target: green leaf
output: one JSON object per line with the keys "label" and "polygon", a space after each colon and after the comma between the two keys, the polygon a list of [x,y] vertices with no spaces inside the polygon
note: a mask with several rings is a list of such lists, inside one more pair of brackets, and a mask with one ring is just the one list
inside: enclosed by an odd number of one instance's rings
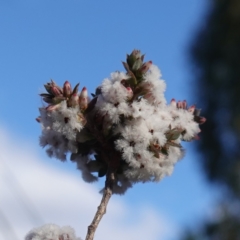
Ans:
{"label": "green leaf", "polygon": [[71,96],[74,94],[78,93],[78,88],[80,84],[79,82],[74,88],[72,92]]}
{"label": "green leaf", "polygon": [[96,95],[100,95],[102,93],[101,88],[100,86],[96,88],[95,93]]}
{"label": "green leaf", "polygon": [[139,59],[137,59],[134,63],[132,67],[132,70],[136,71],[137,70],[142,66],[142,61],[139,57]]}
{"label": "green leaf", "polygon": [[39,95],[42,97],[52,98],[55,97],[51,94],[43,93]]}
{"label": "green leaf", "polygon": [[172,146],[180,148],[182,148],[182,146],[180,144],[170,141],[168,142],[167,143],[168,146]]}
{"label": "green leaf", "polygon": [[200,116],[201,110],[202,109],[196,109],[196,107],[193,114],[196,116]]}
{"label": "green leaf", "polygon": [[52,104],[53,103],[53,99],[52,98],[44,97],[45,98],[41,99],[47,103]]}
{"label": "green leaf", "polygon": [[58,96],[60,97],[55,97],[52,99],[52,103],[55,104],[57,104],[65,100],[65,97]]}
{"label": "green leaf", "polygon": [[84,112],[85,114],[91,112],[94,108],[97,102],[98,97],[94,97],[89,103],[87,108]]}
{"label": "green leaf", "polygon": [[52,95],[51,86],[49,84],[45,84],[44,86],[47,92]]}
{"label": "green leaf", "polygon": [[161,149],[161,153],[168,156],[168,148],[166,147],[164,147]]}
{"label": "green leaf", "polygon": [[137,59],[141,59],[141,52],[138,50],[134,49],[130,55],[127,55],[127,62],[130,67],[131,68]]}
{"label": "green leaf", "polygon": [[123,65],[126,71],[129,72],[130,70],[129,66],[126,62],[122,62]]}
{"label": "green leaf", "polygon": [[86,128],[84,128],[77,134],[76,139],[79,143],[89,143],[89,141],[95,139],[93,135],[90,133],[89,132]]}
{"label": "green leaf", "polygon": [[166,138],[169,140],[175,140],[179,138],[183,130],[178,128],[174,128],[170,130],[165,133]]}
{"label": "green leaf", "polygon": [[126,80],[131,87],[135,86],[136,84],[137,86],[137,80],[133,72],[129,71],[128,74],[128,75],[131,77]]}

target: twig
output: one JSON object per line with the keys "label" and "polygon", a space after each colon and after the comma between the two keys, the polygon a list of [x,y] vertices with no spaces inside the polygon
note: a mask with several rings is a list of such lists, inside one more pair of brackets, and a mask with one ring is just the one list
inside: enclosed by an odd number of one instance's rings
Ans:
{"label": "twig", "polygon": [[88,226],[88,231],[85,240],[93,240],[95,232],[97,228],[99,223],[106,212],[107,205],[109,200],[112,195],[113,184],[115,180],[115,175],[114,171],[109,171],[106,178],[105,186],[103,196],[100,204],[98,207],[97,211],[91,224],[91,225]]}

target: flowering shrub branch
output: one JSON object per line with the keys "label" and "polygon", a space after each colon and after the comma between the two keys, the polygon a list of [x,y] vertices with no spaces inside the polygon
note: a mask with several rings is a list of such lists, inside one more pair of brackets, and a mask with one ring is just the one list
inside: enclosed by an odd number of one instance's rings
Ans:
{"label": "flowering shrub branch", "polygon": [[126,72],[113,72],[109,78],[105,78],[90,99],[85,86],[79,94],[78,89],[79,83],[73,89],[67,80],[61,89],[53,80],[45,85],[47,93],[39,94],[48,105],[40,109],[40,116],[36,119],[42,125],[42,134],[40,138],[40,145],[47,148],[47,155],[65,161],[67,153],[71,154],[71,161],[76,162],[78,167],[81,171],[83,179],[88,182],[95,182],[98,178],[106,176],[106,182],[102,202],[92,223],[89,227],[87,239],[92,239],[97,226],[102,216],[105,212],[107,203],[112,193],[122,194],[136,182],[160,181],[163,177],[172,173],[175,163],[182,158],[184,152],[180,141],[190,141],[198,138],[199,124],[205,123],[206,119],[200,116],[200,110],[192,106],[188,106],[186,100],[176,102],[173,98],[168,106],[164,97],[165,83],[161,78],[160,70],[150,61],[144,62],[144,57],[139,50],[134,50],[123,63]]}
{"label": "flowering shrub branch", "polygon": [[86,240],[92,240],[94,237],[95,232],[103,216],[106,212],[106,210],[108,202],[112,195],[112,191],[115,178],[115,176],[114,172],[108,172],[107,175],[106,179],[105,186],[102,199],[97,211],[91,224],[88,228],[87,237],[86,235]]}

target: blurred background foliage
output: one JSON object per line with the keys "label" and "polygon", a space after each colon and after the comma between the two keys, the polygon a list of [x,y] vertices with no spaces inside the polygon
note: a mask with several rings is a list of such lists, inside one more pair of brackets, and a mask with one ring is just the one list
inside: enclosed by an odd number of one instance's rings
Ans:
{"label": "blurred background foliage", "polygon": [[191,59],[193,66],[195,79],[193,84],[195,92],[195,102],[203,108],[203,115],[207,118],[207,122],[202,126],[201,140],[198,145],[198,152],[200,152],[200,160],[204,174],[209,182],[222,189],[222,194],[221,198],[214,207],[214,217],[196,225],[195,229],[187,230],[182,238],[184,240],[240,240],[240,103],[240,4],[240,0],[212,0],[209,11],[203,24],[194,39],[191,51]]}

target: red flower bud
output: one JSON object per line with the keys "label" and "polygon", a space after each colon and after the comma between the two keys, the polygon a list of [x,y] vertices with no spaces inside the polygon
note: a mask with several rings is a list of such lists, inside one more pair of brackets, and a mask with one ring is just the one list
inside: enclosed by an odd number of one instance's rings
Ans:
{"label": "red flower bud", "polygon": [[88,104],[88,93],[86,87],[84,87],[81,92],[80,96],[79,97],[79,105],[81,110],[85,110],[87,108]]}
{"label": "red flower bud", "polygon": [[141,66],[140,71],[142,73],[146,73],[149,69],[152,64],[152,61],[147,61],[149,62],[146,62]]}
{"label": "red flower bud", "polygon": [[47,107],[46,108],[47,111],[52,111],[56,110],[61,106],[58,104],[54,105],[50,105]]}
{"label": "red flower bud", "polygon": [[62,94],[62,93],[58,87],[56,86],[52,86],[51,88],[51,92],[52,92],[54,96],[61,96]]}
{"label": "red flower bud", "polygon": [[78,103],[79,97],[77,93],[73,93],[75,94],[72,94],[70,98],[68,104],[69,102],[68,106],[69,104],[69,107],[74,107],[78,105]]}
{"label": "red flower bud", "polygon": [[189,107],[188,110],[189,112],[193,114],[195,109],[195,106],[193,105]]}
{"label": "red flower bud", "polygon": [[177,104],[177,108],[183,108],[183,103],[180,101],[178,101]]}
{"label": "red flower bud", "polygon": [[185,99],[182,103],[182,105],[183,109],[187,109],[187,103]]}
{"label": "red flower bud", "polygon": [[200,117],[199,122],[199,124],[202,124],[206,122],[206,118],[204,117]]}
{"label": "red flower bud", "polygon": [[128,92],[129,97],[128,95],[128,99],[131,99],[133,96],[133,92],[131,87],[128,87],[126,88]]}
{"label": "red flower bud", "polygon": [[171,101],[170,105],[174,107],[176,107],[177,106],[176,101],[173,97],[173,99]]}
{"label": "red flower bud", "polygon": [[72,91],[71,86],[71,84],[67,81],[66,81],[63,86],[63,94],[65,97],[69,97]]}

